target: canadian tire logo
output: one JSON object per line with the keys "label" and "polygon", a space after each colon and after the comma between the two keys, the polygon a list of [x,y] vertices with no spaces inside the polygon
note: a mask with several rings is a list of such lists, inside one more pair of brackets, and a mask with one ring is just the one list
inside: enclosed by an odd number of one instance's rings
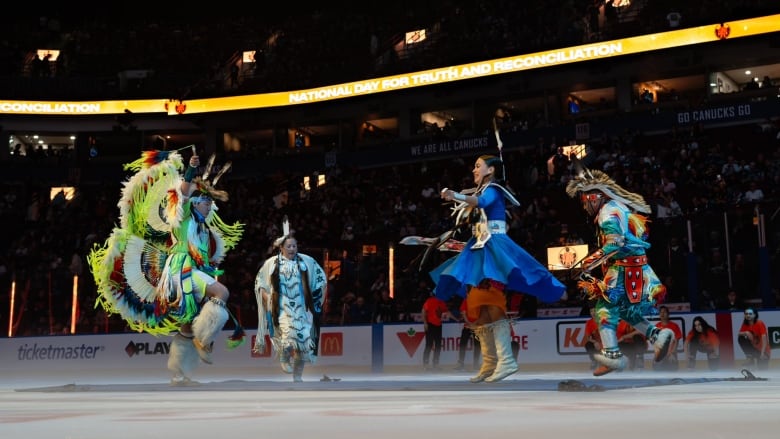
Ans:
{"label": "canadian tire logo", "polygon": [[406,332],[400,332],[396,333],[401,343],[407,352],[410,358],[412,358],[426,336],[424,332],[416,332],[413,328],[409,328]]}
{"label": "canadian tire logo", "polygon": [[339,332],[334,333],[322,333],[319,343],[320,347],[320,356],[343,356],[343,334]]}

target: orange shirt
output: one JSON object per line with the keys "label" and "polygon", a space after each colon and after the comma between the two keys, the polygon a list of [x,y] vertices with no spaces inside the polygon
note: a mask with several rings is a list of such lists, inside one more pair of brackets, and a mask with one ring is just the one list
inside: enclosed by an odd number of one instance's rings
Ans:
{"label": "orange shirt", "polygon": [[[620,319],[616,332],[617,339],[620,340],[622,336],[630,333],[635,331],[635,328],[629,324],[624,320]],[[634,341],[632,337],[631,339],[627,339],[622,341],[624,343],[633,343]]]}
{"label": "orange shirt", "polygon": [[440,327],[442,324],[441,316],[448,311],[446,303],[440,299],[434,296],[430,296],[423,304],[423,310],[426,322]]}
{"label": "orange shirt", "polygon": [[473,316],[468,313],[467,300],[465,297],[461,302],[460,308],[459,308],[461,315],[464,320],[464,325],[466,325],[470,323],[472,323],[478,318]]}
{"label": "orange shirt", "polygon": [[747,325],[743,323],[740,328],[739,332],[749,332],[753,334],[752,344],[756,349],[760,349],[761,337],[766,337],[767,341],[763,353],[765,353],[768,358],[771,354],[771,348],[769,344],[767,328],[762,320],[755,320],[752,325]]}
{"label": "orange shirt", "polygon": [[675,323],[671,321],[665,324],[661,321],[658,321],[655,326],[660,329],[666,329],[666,328],[670,329],[674,332],[676,340],[682,340],[683,336],[682,332],[679,326]]}
{"label": "orange shirt", "polygon": [[711,330],[706,332],[698,332],[692,328],[686,336],[686,342],[690,343],[692,341],[696,338],[700,346],[712,348],[714,350],[719,348],[719,338],[716,332]]}

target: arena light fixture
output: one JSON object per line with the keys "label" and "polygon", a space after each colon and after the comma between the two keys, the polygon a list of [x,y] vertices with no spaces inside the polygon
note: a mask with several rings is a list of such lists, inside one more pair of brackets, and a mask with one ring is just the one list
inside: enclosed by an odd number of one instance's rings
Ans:
{"label": "arena light fixture", "polygon": [[60,50],[52,49],[37,49],[36,54],[40,60],[47,60],[51,62],[57,61],[60,54]]}

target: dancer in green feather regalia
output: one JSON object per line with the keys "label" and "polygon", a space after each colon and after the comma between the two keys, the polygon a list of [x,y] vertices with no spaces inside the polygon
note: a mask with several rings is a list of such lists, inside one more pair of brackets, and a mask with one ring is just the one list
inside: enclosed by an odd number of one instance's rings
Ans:
{"label": "dancer in green feather regalia", "polygon": [[[119,203],[120,221],[103,246],[96,245],[87,258],[97,286],[97,306],[102,306],[108,313],[121,315],[133,330],[146,332],[156,336],[173,335],[167,367],[173,374],[171,385],[197,384],[189,377],[199,360],[211,365],[214,338],[232,315],[226,305],[229,295],[228,288],[215,278],[223,272],[217,268],[228,250],[234,248],[243,233],[243,223],[225,224],[217,213],[216,201],[228,201],[228,192],[215,189],[216,182],[231,166],[226,163],[212,180],[208,180],[215,159],[212,155],[202,176],[196,176],[200,161],[193,145],[193,153],[183,177],[179,173],[183,166],[182,156],[176,151],[144,151],[141,158],[124,167],[137,172],[124,183]],[[233,318],[237,328],[228,341],[228,348],[234,348],[243,342],[243,330]]]}

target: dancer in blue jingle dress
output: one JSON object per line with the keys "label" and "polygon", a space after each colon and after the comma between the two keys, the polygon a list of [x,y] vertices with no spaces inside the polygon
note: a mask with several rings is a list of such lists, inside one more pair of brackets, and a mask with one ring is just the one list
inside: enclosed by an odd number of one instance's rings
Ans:
{"label": "dancer in blue jingle dress", "polygon": [[468,298],[468,315],[475,318],[474,331],[479,340],[483,361],[478,374],[470,379],[471,382],[491,382],[498,381],[516,372],[518,367],[511,348],[511,328],[507,316],[506,293],[515,292],[533,295],[543,302],[556,302],[565,297],[565,286],[559,281],[540,263],[507,235],[506,212],[506,200],[516,206],[520,205],[511,192],[498,183],[503,183],[503,164],[500,158],[492,155],[483,155],[476,160],[473,171],[474,181],[478,188],[458,192],[444,188],[440,197],[448,201],[455,201],[456,225],[471,223],[473,235],[459,254],[447,260],[429,274],[436,284],[435,294],[446,302],[454,293]]}

